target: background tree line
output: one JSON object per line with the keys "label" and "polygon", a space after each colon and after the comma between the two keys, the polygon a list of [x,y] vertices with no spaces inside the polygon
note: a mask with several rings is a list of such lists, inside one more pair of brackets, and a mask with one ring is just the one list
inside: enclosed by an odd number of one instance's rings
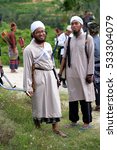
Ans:
{"label": "background tree line", "polygon": [[30,28],[29,27],[30,23],[34,20],[38,20],[39,19],[41,20],[47,25],[54,27],[61,24],[69,23],[69,18],[73,15],[78,15],[82,16],[83,15],[85,10],[89,10],[93,12],[94,16],[96,17],[96,21],[99,22],[100,2],[99,0],[57,0],[59,1],[54,0],[46,2],[41,1],[37,3],[31,3],[31,0],[1,0],[0,3],[0,14],[5,22],[8,22],[15,21],[20,29]]}
{"label": "background tree line", "polygon": [[[25,46],[29,43],[31,39],[30,34],[30,25],[33,21],[38,20],[40,20],[44,22],[46,26],[47,33],[47,41],[51,43],[51,44],[54,49],[54,41],[55,35],[54,28],[58,26],[62,26],[64,30],[65,29],[72,15],[78,15],[82,16],[86,10],[92,11],[95,17],[96,17],[96,20],[99,24],[99,1],[97,0],[62,0],[64,1],[58,0],[59,1],[54,0],[47,2],[41,2],[35,3],[29,2],[32,0],[0,0],[0,16],[2,16],[2,23],[0,26],[0,33],[5,30],[9,32],[9,23],[13,21],[17,23],[18,29],[16,34],[17,42],[20,35],[21,36],[25,39]],[[8,49],[6,43],[5,44],[1,38],[0,39],[0,46],[2,50],[2,60],[3,64],[8,65],[9,63],[8,53]],[[22,51],[19,45],[18,44],[18,48],[20,53],[21,64],[22,66]],[[58,67],[58,65],[57,60],[56,58],[56,63]],[[57,58],[57,56],[54,57]]]}

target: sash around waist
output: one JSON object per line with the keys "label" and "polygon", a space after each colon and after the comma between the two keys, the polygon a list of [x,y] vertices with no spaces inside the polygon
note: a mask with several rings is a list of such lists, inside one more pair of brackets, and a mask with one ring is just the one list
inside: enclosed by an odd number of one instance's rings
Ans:
{"label": "sash around waist", "polygon": [[54,69],[48,70],[42,68],[39,68],[35,67],[36,71],[37,70],[49,71],[53,70]]}
{"label": "sash around waist", "polygon": [[55,76],[56,80],[58,80],[57,73],[56,75],[56,70],[54,68],[50,70],[46,70],[42,68],[37,68],[35,67],[36,70],[49,71],[53,70],[53,72]]}

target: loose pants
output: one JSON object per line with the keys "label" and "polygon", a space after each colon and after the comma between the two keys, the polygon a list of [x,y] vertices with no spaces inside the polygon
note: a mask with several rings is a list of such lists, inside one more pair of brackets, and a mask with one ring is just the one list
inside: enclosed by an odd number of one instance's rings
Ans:
{"label": "loose pants", "polygon": [[82,118],[83,122],[89,124],[91,121],[92,123],[92,111],[91,102],[87,102],[84,100],[79,100],[81,101],[77,101],[69,102],[69,120],[73,122],[77,122],[79,119],[79,103],[80,103],[82,115]]}

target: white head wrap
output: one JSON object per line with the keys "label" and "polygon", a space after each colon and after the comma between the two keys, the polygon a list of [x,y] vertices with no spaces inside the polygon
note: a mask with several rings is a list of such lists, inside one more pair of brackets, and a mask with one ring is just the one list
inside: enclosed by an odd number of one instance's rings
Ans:
{"label": "white head wrap", "polygon": [[73,21],[76,21],[80,23],[82,26],[83,24],[83,22],[82,18],[81,18],[78,16],[73,16],[70,21],[70,25]]}
{"label": "white head wrap", "polygon": [[45,25],[40,21],[36,21],[32,23],[30,28],[32,33],[38,28],[41,28],[45,29]]}
{"label": "white head wrap", "polygon": [[66,29],[66,30],[71,31],[72,31],[71,26],[72,25],[68,25]]}

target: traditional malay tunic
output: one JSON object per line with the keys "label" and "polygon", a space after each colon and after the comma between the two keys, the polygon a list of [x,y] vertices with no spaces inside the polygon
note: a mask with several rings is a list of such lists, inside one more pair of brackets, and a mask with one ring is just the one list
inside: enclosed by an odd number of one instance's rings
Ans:
{"label": "traditional malay tunic", "polygon": [[[24,50],[24,80],[23,78],[24,89],[27,91],[34,91],[34,93],[32,97],[32,114],[33,118],[37,118],[40,122],[46,121],[45,122],[49,123],[53,123],[53,120],[55,120],[55,122],[59,121],[59,119],[61,116],[61,107],[60,102],[59,91],[57,86],[57,82],[54,74],[52,68],[53,70],[53,63],[51,59],[52,51],[51,45],[49,43],[45,42],[44,43],[44,47],[42,47],[39,45],[35,43],[34,39],[33,38],[31,42]],[[34,71],[32,72],[32,68],[34,64]],[[34,90],[33,87],[33,81],[34,83]],[[32,78],[32,74],[33,74],[34,78]]]}
{"label": "traditional malay tunic", "polygon": [[[69,96],[69,100],[70,102],[80,100],[85,100],[86,102],[90,102],[95,100],[94,86],[93,83],[89,84],[86,83],[86,75],[89,74],[94,74],[94,46],[92,37],[89,34],[88,37],[87,42],[87,46],[88,60],[85,50],[85,40],[86,36],[84,32],[83,32],[76,38],[75,36],[71,37],[70,46],[71,62],[71,66],[69,69],[68,64],[68,60],[65,62],[67,62],[66,67],[66,75],[68,86]],[[65,58],[66,57],[67,47],[67,41],[65,47],[65,52],[63,57]]]}

